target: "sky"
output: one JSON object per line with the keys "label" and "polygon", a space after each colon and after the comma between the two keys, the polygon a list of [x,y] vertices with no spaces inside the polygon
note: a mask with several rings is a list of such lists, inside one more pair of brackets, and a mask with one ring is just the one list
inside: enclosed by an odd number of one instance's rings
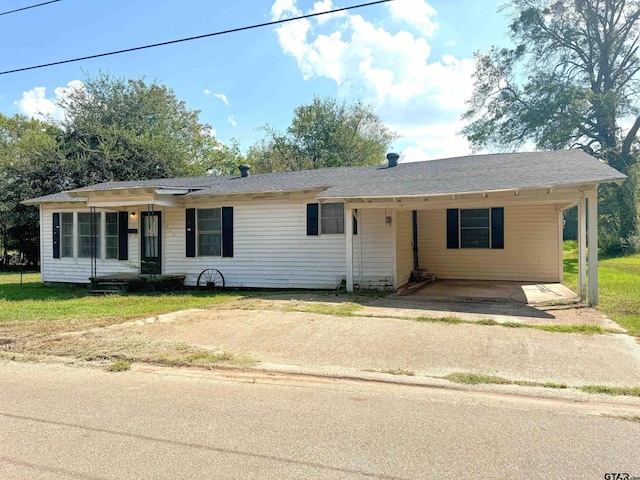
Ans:
{"label": "sky", "polygon": [[[460,119],[473,88],[474,53],[507,43],[507,20],[497,0],[394,0],[388,3],[319,17],[156,48],[0,76],[0,112],[9,115],[18,113],[33,117],[60,119],[62,114],[55,102],[86,77],[104,72],[123,78],[144,78],[170,87],[188,108],[201,110],[200,119],[212,126],[217,140],[226,143],[236,139],[244,151],[264,135],[260,127],[266,124],[283,131],[290,125],[295,107],[313,102],[313,96],[334,96],[345,102],[362,101],[371,105],[382,121],[398,135],[390,150],[400,153],[404,162],[471,154],[469,145],[459,132],[464,125]],[[0,71],[8,70],[236,28],[305,14],[366,3],[362,0],[65,0],[0,17]],[[43,0],[3,0],[0,13],[38,3]]]}

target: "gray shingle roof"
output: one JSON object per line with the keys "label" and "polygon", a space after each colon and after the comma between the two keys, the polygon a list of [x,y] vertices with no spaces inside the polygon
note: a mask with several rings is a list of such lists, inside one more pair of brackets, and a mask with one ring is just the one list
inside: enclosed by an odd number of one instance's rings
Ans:
{"label": "gray shingle roof", "polygon": [[68,192],[61,192],[27,200],[20,202],[26,205],[37,205],[41,203],[76,202],[83,202],[87,200],[82,197],[74,197],[68,194]]}
{"label": "gray shingle roof", "polygon": [[[384,166],[362,167],[342,167],[302,171],[250,175],[244,178],[238,176],[213,176],[104,183],[71,191],[75,195],[90,191],[144,187],[166,187],[194,189],[188,196],[257,193],[300,190],[317,188],[324,189],[317,197],[324,198],[373,197],[452,194],[538,188],[620,181],[626,179],[624,175],[595,158],[579,150],[563,150],[559,151],[479,155],[409,163],[401,163],[391,169]],[[55,195],[29,200],[31,204],[58,200]]]}

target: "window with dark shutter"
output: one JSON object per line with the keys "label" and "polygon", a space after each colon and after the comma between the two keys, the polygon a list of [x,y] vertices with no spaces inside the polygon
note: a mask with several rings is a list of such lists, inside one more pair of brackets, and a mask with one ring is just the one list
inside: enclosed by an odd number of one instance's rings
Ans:
{"label": "window with dark shutter", "polygon": [[71,212],[60,213],[60,234],[59,238],[60,248],[60,257],[63,258],[68,257],[70,258],[74,256],[73,238],[74,234],[74,214]]}
{"label": "window with dark shutter", "polygon": [[233,222],[233,207],[222,207],[222,257],[234,257]]}
{"label": "window with dark shutter", "polygon": [[318,226],[319,222],[319,217],[318,213],[319,207],[318,203],[314,203],[310,204],[307,204],[307,235],[312,235],[317,236],[319,232]]}
{"label": "window with dark shutter", "polygon": [[459,249],[459,209],[447,209],[447,249]]}
{"label": "window with dark shutter", "polygon": [[460,228],[460,248],[490,248],[490,209],[461,209],[459,218]]}
{"label": "window with dark shutter", "polygon": [[500,207],[501,208],[491,208],[491,249],[504,249],[504,208]]}
{"label": "window with dark shutter", "polygon": [[447,249],[466,248],[493,249],[504,249],[504,207],[496,207],[494,208],[472,209],[447,209]]}
{"label": "window with dark shutter", "polygon": [[186,214],[186,239],[186,257],[196,257],[196,208],[189,208],[185,210]]}
{"label": "window with dark shutter", "polygon": [[118,260],[128,260],[128,212],[118,212]]}
{"label": "window with dark shutter", "polygon": [[53,258],[60,258],[60,213],[53,213],[52,221],[53,233]]}

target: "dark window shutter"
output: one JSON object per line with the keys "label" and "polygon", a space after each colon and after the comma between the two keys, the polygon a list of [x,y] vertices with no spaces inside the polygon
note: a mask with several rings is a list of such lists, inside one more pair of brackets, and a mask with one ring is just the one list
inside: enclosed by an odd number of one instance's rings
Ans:
{"label": "dark window shutter", "polygon": [[60,213],[53,213],[53,258],[60,258]]}
{"label": "dark window shutter", "polygon": [[[353,235],[357,235],[358,233],[358,221],[356,217],[357,216],[353,216]],[[357,214],[357,209],[356,212]]]}
{"label": "dark window shutter", "polygon": [[504,249],[504,208],[500,207],[501,208],[491,208],[491,249]]}
{"label": "dark window shutter", "polygon": [[128,260],[128,212],[118,212],[118,260]]}
{"label": "dark window shutter", "polygon": [[447,249],[459,249],[459,209],[447,209]]}
{"label": "dark window shutter", "polygon": [[233,207],[222,207],[222,257],[234,257],[233,226]]}
{"label": "dark window shutter", "polygon": [[318,216],[319,207],[318,203],[314,203],[310,204],[307,204],[307,235],[318,235],[319,214]]}
{"label": "dark window shutter", "polygon": [[196,208],[189,208],[185,210],[186,214],[186,257],[196,257]]}

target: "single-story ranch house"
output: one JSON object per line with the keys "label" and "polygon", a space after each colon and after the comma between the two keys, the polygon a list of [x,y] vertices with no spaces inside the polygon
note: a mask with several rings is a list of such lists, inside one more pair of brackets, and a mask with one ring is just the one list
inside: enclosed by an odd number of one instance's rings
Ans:
{"label": "single-story ranch house", "polygon": [[[303,171],[249,175],[247,167],[239,175],[109,182],[28,200],[22,203],[40,207],[42,280],[46,282],[88,283],[91,276],[130,272],[186,275],[185,283],[192,286],[206,267],[222,271],[227,286],[328,289],[344,283],[349,292],[355,286],[397,288],[408,282],[413,271],[420,268],[443,279],[505,280],[543,282],[561,282],[563,274],[562,250],[563,210],[579,205],[580,296],[586,298],[587,201],[589,245],[597,245],[597,193],[599,183],[623,182],[626,176],[579,149],[541,152],[481,155],[397,164],[398,155],[389,153],[387,163],[381,166],[343,167]],[[589,304],[597,303],[597,249],[589,249]]]}

